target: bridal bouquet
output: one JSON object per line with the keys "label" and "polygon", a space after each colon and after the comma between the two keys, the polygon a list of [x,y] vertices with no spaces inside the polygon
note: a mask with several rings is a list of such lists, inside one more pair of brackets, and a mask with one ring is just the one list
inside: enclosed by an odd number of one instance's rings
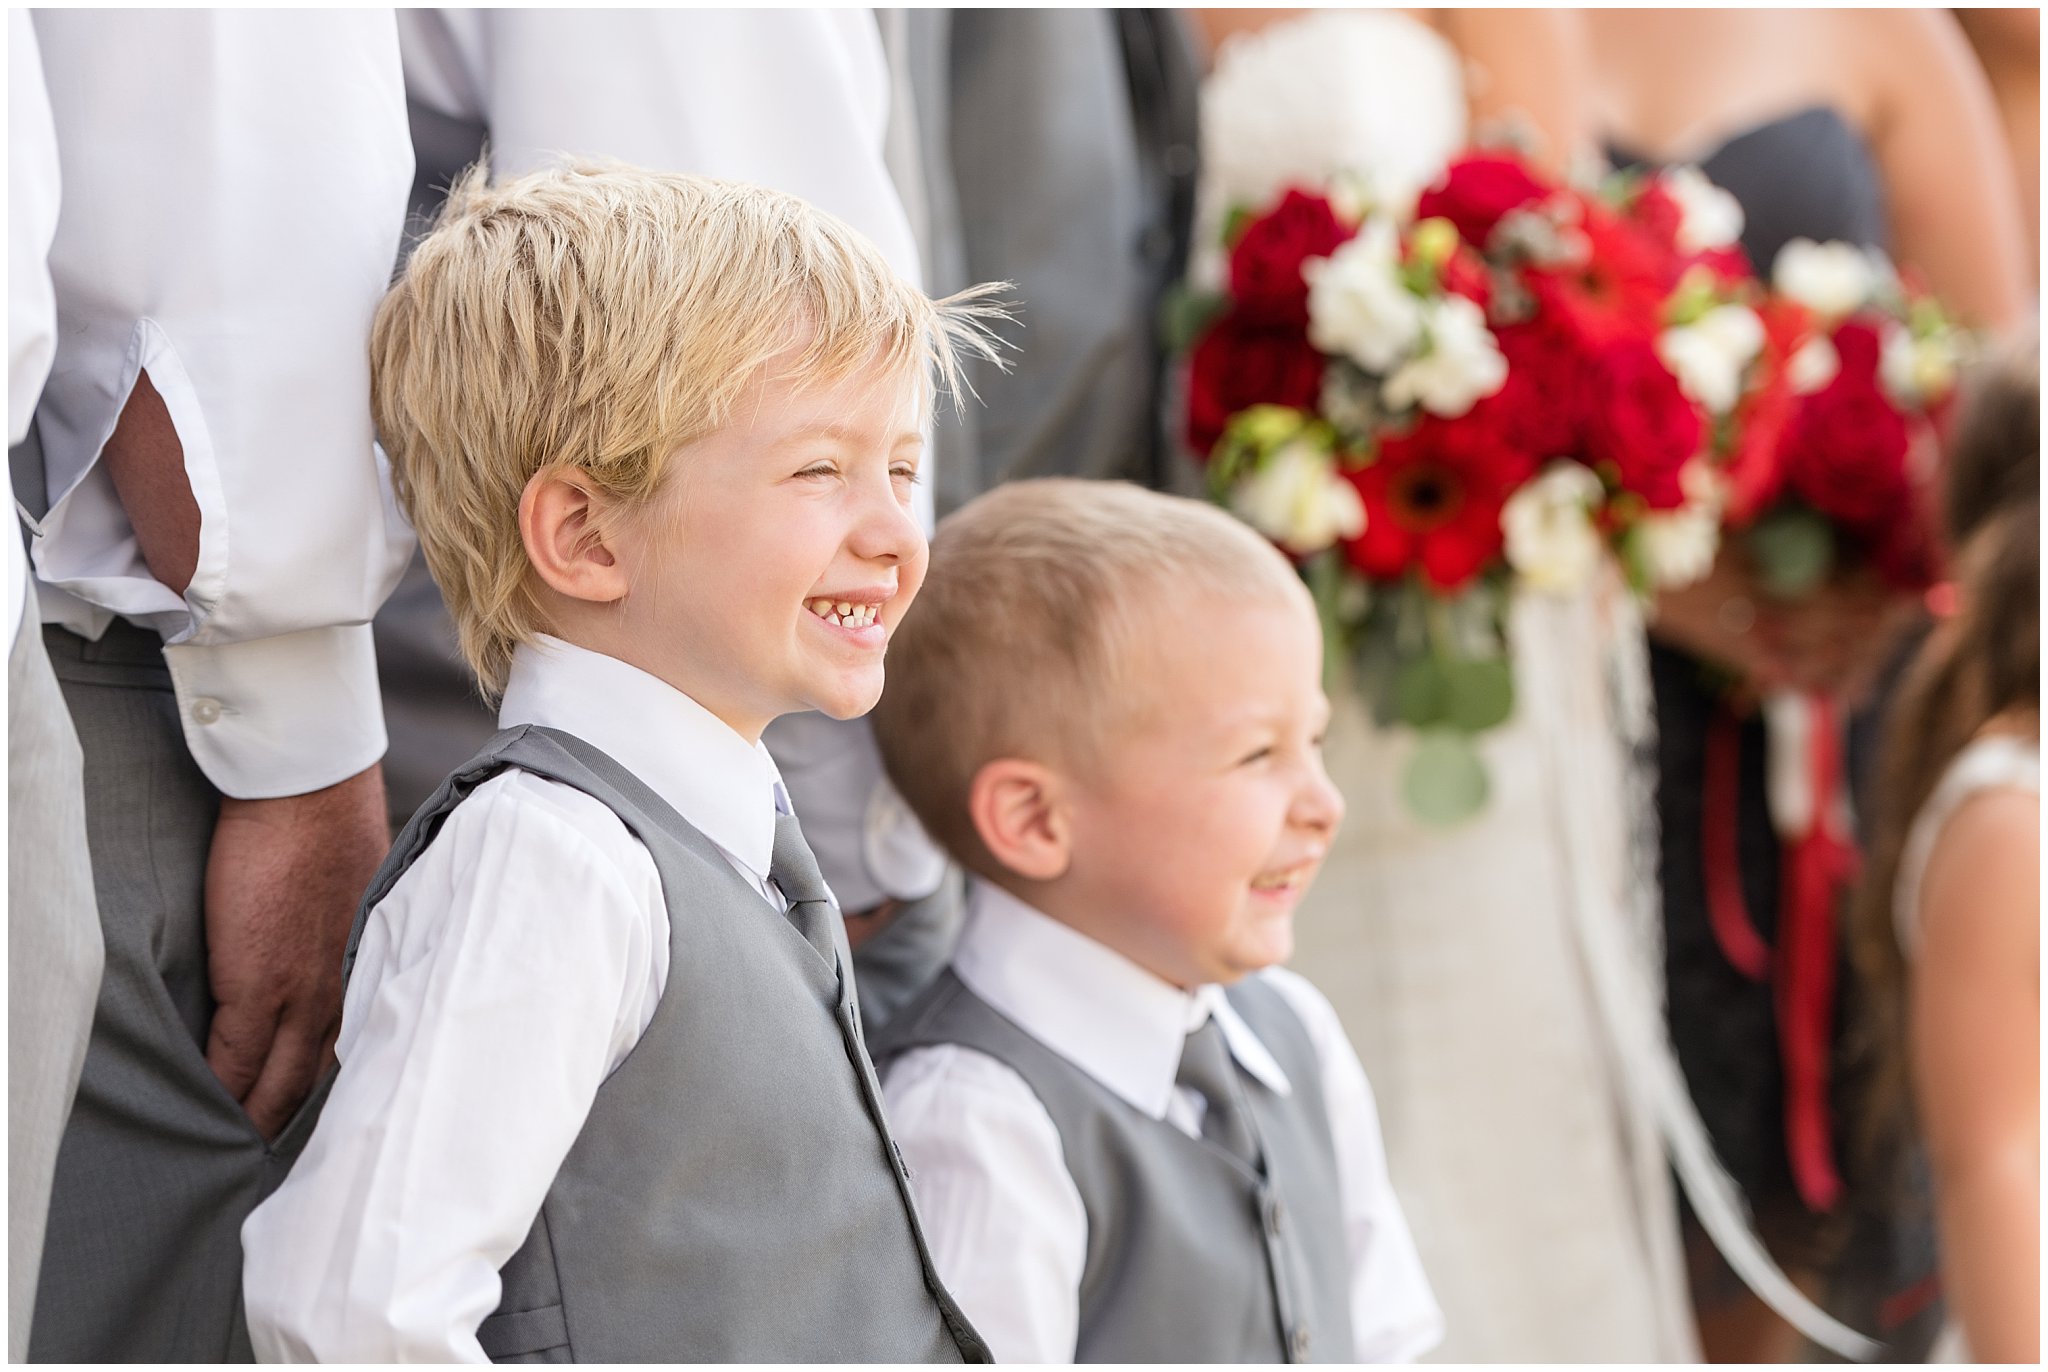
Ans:
{"label": "bridal bouquet", "polygon": [[1731,464],[1727,524],[1740,532],[1765,587],[1793,599],[1816,588],[1844,563],[1861,561],[1898,590],[1921,590],[1934,580],[1935,546],[1925,493],[1934,455],[1933,434],[1955,390],[1963,337],[1933,298],[1902,279],[1882,253],[1845,244],[1794,240],[1780,252],[1772,279],[1773,352],[1786,362],[1758,394],[1759,423]]}
{"label": "bridal bouquet", "polygon": [[1319,187],[1287,186],[1268,204],[1233,207],[1222,225],[1223,288],[1179,302],[1188,354],[1186,432],[1218,499],[1296,558],[1315,594],[1331,645],[1350,660],[1379,721],[1420,731],[1402,788],[1410,808],[1426,822],[1454,823],[1483,807],[1489,787],[1474,741],[1514,712],[1514,680],[1504,626],[1514,590],[1572,592],[1615,556],[1641,591],[1703,574],[1714,558],[1724,489],[1712,451],[1717,426],[1746,395],[1764,344],[1739,250],[1730,250],[1741,218],[1725,195],[1676,172],[1595,197],[1547,184],[1513,157],[1488,153],[1461,157],[1408,213],[1374,203],[1342,175]]}

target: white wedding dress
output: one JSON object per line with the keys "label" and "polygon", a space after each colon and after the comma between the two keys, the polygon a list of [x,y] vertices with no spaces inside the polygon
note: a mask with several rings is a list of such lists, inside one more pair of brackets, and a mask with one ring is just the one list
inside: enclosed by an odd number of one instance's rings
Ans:
{"label": "white wedding dress", "polygon": [[[1454,829],[1431,829],[1409,816],[1398,788],[1412,734],[1375,727],[1357,693],[1341,693],[1325,751],[1349,814],[1324,869],[1299,912],[1295,967],[1336,1005],[1375,1085],[1392,1178],[1448,1324],[1438,1361],[1697,1361],[1677,1220],[1674,1165],[1723,1247],[1748,1248],[1741,1208],[1710,1154],[1664,1036],[1650,776],[1632,750],[1648,743],[1651,715],[1641,621],[1631,599],[1612,576],[1576,596],[1522,593],[1509,616],[1518,708],[1482,745],[1493,791],[1485,812]],[[1460,60],[1430,28],[1397,12],[1323,12],[1231,40],[1204,85],[1199,241],[1211,243],[1231,203],[1264,203],[1288,183],[1315,184],[1345,172],[1381,204],[1409,205],[1467,139]],[[1737,1252],[1736,1268],[1781,1297],[1790,1290]],[[1193,266],[1198,278],[1221,279],[1215,250]]]}

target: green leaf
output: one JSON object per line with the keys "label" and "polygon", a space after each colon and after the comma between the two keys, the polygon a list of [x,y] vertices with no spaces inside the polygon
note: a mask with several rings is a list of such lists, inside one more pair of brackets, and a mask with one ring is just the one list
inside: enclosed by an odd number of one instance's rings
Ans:
{"label": "green leaf", "polygon": [[1228,308],[1227,297],[1218,293],[1193,289],[1186,282],[1179,282],[1168,288],[1160,305],[1160,329],[1162,341],[1168,353],[1179,354],[1188,351],[1201,336]]}
{"label": "green leaf", "polygon": [[1223,246],[1227,249],[1233,248],[1245,230],[1257,216],[1251,207],[1242,203],[1232,204],[1227,212],[1221,234]]}
{"label": "green leaf", "polygon": [[1424,824],[1444,828],[1461,822],[1479,813],[1487,803],[1490,787],[1486,770],[1469,738],[1452,730],[1433,730],[1424,734],[1408,763],[1403,780],[1403,796],[1411,812]]}
{"label": "green leaf", "polygon": [[1836,561],[1834,529],[1825,518],[1805,506],[1783,505],[1765,515],[1750,529],[1746,545],[1765,589],[1778,598],[1795,599],[1810,593],[1827,579]]}
{"label": "green leaf", "polygon": [[1394,679],[1394,701],[1396,713],[1401,722],[1418,729],[1436,724],[1447,717],[1450,706],[1450,684],[1443,665],[1433,657],[1424,656],[1410,659],[1401,665]]}
{"label": "green leaf", "polygon": [[1446,718],[1453,727],[1468,733],[1477,733],[1497,727],[1511,716],[1514,703],[1514,685],[1512,671],[1505,657],[1479,660],[1454,661],[1444,665],[1447,688]]}

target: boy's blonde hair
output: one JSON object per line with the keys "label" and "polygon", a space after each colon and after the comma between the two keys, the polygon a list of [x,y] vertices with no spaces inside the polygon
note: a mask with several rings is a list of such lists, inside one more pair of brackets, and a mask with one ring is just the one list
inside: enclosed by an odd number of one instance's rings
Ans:
{"label": "boy's blonde hair", "polygon": [[832,383],[858,373],[935,372],[939,385],[956,390],[962,352],[990,355],[988,286],[937,303],[896,275],[877,248],[844,223],[792,196],[740,183],[585,162],[490,184],[481,166],[467,171],[376,313],[372,339],[372,412],[402,500],[459,631],[462,650],[488,694],[501,693],[514,647],[546,628],[516,520],[521,494],[534,474],[552,467],[580,469],[621,510],[643,505],[660,485],[672,454],[728,424],[736,400],[758,379]]}
{"label": "boy's blonde hair", "polygon": [[1198,623],[1214,604],[1309,597],[1286,557],[1249,527],[1214,506],[1117,482],[1051,478],[1000,485],[942,521],[933,540],[926,583],[890,642],[887,686],[872,718],[888,773],[928,831],[966,867],[991,878],[1002,875],[970,820],[969,795],[975,776],[990,761],[1014,756],[1090,775],[1099,749],[1120,729],[1141,721],[1148,706],[1174,683],[1148,679],[1152,663],[1137,649],[1145,625],[1164,615]]}

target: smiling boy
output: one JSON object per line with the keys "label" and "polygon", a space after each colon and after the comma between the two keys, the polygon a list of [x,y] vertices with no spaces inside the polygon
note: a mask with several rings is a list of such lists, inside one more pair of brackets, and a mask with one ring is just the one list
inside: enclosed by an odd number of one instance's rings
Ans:
{"label": "smiling boy", "polygon": [[1314,604],[1286,559],[1247,527],[1209,506],[1109,483],[1046,479],[1003,486],[951,515],[933,543],[931,586],[898,635],[876,732],[892,776],[926,826],[976,878],[952,967],[876,1036],[890,1112],[912,1173],[940,1272],[1002,1362],[1386,1361],[1412,1359],[1436,1343],[1443,1325],[1387,1178],[1371,1088],[1327,1001],[1277,965],[1293,952],[1292,914],[1326,853],[1344,809],[1321,764],[1323,644]]}
{"label": "smiling boy", "polygon": [[373,338],[373,404],[401,494],[481,682],[500,699],[500,734],[445,783],[400,835],[356,922],[335,1084],[298,1168],[244,1227],[246,1305],[258,1355],[290,1360],[945,1361],[986,1356],[932,1270],[862,1041],[842,927],[759,735],[780,714],[815,709],[842,719],[868,710],[882,688],[885,644],[922,581],[927,551],[910,509],[934,371],[949,379],[958,347],[981,347],[972,300],[934,303],[900,280],[857,233],[789,196],[702,178],[576,167],[489,185],[467,176],[380,309]]}

